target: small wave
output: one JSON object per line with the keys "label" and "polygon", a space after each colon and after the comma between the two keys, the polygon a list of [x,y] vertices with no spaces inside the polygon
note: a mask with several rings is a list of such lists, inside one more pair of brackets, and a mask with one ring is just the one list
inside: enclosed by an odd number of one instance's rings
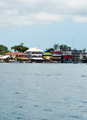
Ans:
{"label": "small wave", "polygon": [[34,74],[37,76],[39,76],[39,74]]}
{"label": "small wave", "polygon": [[51,76],[51,74],[47,74],[47,76]]}
{"label": "small wave", "polygon": [[21,94],[19,92],[15,92],[15,94]]}
{"label": "small wave", "polygon": [[58,76],[63,75],[60,73],[58,74],[56,75]]}
{"label": "small wave", "polygon": [[16,112],[12,112],[11,114],[18,114]]}
{"label": "small wave", "polygon": [[33,107],[40,107],[37,105],[33,105]]}
{"label": "small wave", "polygon": [[15,106],[18,108],[23,108],[23,106]]}
{"label": "small wave", "polygon": [[44,109],[44,111],[52,112],[52,110],[50,109]]}
{"label": "small wave", "polygon": [[83,75],[80,77],[87,77],[87,75]]}
{"label": "small wave", "polygon": [[79,106],[79,108],[82,108],[84,106]]}
{"label": "small wave", "polygon": [[64,97],[64,100],[68,100],[73,98],[72,97]]}
{"label": "small wave", "polygon": [[79,116],[70,116],[71,118],[75,118],[79,119]]}
{"label": "small wave", "polygon": [[22,120],[24,118],[20,117],[16,117],[16,119],[18,119]]}
{"label": "small wave", "polygon": [[6,81],[1,81],[4,82]]}
{"label": "small wave", "polygon": [[70,99],[64,99],[66,101]]}
{"label": "small wave", "polygon": [[43,120],[48,120],[46,119],[40,119]]}
{"label": "small wave", "polygon": [[83,103],[87,103],[87,101],[80,101]]}

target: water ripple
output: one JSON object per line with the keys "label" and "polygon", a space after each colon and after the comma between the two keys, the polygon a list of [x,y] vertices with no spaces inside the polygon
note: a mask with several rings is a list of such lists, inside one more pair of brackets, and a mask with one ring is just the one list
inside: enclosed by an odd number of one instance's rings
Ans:
{"label": "water ripple", "polygon": [[79,116],[70,116],[71,118],[75,118],[79,119]]}
{"label": "water ripple", "polygon": [[80,77],[87,77],[87,75],[83,75]]}
{"label": "water ripple", "polygon": [[21,94],[19,92],[15,92],[15,94]]}
{"label": "water ripple", "polygon": [[83,103],[87,103],[87,101],[80,101]]}
{"label": "water ripple", "polygon": [[52,112],[52,110],[50,109],[44,109],[44,111]]}
{"label": "water ripple", "polygon": [[16,119],[18,119],[22,120],[24,118],[20,117],[16,117]]}
{"label": "water ripple", "polygon": [[37,105],[33,105],[33,107],[40,107]]}

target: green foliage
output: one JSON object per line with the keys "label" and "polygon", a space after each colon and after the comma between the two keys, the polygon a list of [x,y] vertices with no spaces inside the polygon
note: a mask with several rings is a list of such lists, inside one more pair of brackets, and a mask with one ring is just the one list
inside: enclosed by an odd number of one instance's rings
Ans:
{"label": "green foliage", "polygon": [[86,49],[83,49],[83,52],[86,52]]}
{"label": "green foliage", "polygon": [[53,46],[54,50],[58,50],[59,46],[59,44],[54,44]]}
{"label": "green foliage", "polygon": [[61,45],[60,46],[60,50],[71,50],[71,47],[68,46],[64,44],[63,44]]}
{"label": "green foliage", "polygon": [[77,51],[76,47],[75,49],[74,47],[74,51]]}
{"label": "green foliage", "polygon": [[48,50],[52,51],[56,50],[55,51],[59,49],[62,50],[71,50],[71,47],[68,46],[64,44],[60,45],[59,44],[55,44],[54,43],[53,48],[49,48]]}
{"label": "green foliage", "polygon": [[52,48],[50,48],[47,50],[54,51],[54,49]]}
{"label": "green foliage", "polygon": [[13,48],[15,52],[19,51],[17,52],[23,52],[23,54],[26,50],[30,49],[28,47],[24,46],[24,43],[22,43],[19,45],[11,47],[12,50]]}
{"label": "green foliage", "polygon": [[10,52],[6,46],[2,45],[0,45],[0,53],[1,55],[5,53]]}

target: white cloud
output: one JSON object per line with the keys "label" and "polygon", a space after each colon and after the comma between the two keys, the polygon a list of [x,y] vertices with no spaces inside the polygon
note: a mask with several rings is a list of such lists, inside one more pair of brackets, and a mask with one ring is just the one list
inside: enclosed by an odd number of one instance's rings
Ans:
{"label": "white cloud", "polygon": [[46,22],[50,22],[54,21],[52,22],[58,21],[62,21],[64,18],[64,16],[55,14],[56,15],[47,13],[43,12],[42,12],[37,14],[36,13],[35,17],[37,20]]}
{"label": "white cloud", "polygon": [[0,27],[2,28],[6,26],[7,27],[15,27],[25,25],[40,24],[38,23],[43,24],[43,23],[45,24],[57,21],[62,21],[66,19],[67,18],[71,18],[73,21],[78,22],[87,22],[87,0],[42,0],[14,0],[16,1],[8,0],[0,0]]}
{"label": "white cloud", "polygon": [[87,23],[87,17],[76,16],[74,18],[73,16],[73,20],[76,22],[81,23]]}

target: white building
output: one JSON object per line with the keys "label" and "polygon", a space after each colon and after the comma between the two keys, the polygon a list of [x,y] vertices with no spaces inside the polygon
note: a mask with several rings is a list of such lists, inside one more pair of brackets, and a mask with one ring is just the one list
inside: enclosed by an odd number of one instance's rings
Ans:
{"label": "white building", "polygon": [[8,55],[0,55],[0,62],[4,62],[9,58],[11,57]]}
{"label": "white building", "polygon": [[42,55],[43,50],[42,50],[38,48],[31,48],[25,52],[28,54],[28,58],[29,58],[35,61],[38,60],[43,60]]}

